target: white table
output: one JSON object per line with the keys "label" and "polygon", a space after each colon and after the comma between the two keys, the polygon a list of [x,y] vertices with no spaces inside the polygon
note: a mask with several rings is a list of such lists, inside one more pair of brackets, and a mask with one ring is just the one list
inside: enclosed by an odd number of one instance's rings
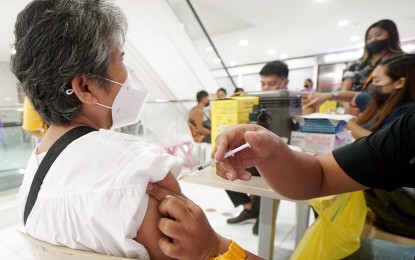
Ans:
{"label": "white table", "polygon": [[274,254],[274,242],[276,227],[276,218],[280,200],[287,200],[296,202],[298,211],[297,221],[296,244],[298,243],[308,226],[309,210],[309,206],[308,201],[295,201],[284,197],[272,190],[262,177],[253,176],[250,181],[244,181],[240,180],[232,181],[226,180],[216,175],[213,167],[207,167],[199,173],[190,177],[184,179],[181,181],[192,183],[239,192],[252,194],[261,197],[259,231],[258,255],[263,258],[268,259],[272,259]]}

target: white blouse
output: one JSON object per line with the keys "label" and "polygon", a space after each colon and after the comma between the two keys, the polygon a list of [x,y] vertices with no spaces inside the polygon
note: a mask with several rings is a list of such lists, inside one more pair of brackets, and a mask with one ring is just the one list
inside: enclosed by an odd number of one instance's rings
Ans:
{"label": "white blouse", "polygon": [[[181,167],[180,159],[167,154],[163,148],[139,142],[137,138],[107,130],[93,131],[70,143],[55,161],[48,172],[41,187],[37,200],[26,222],[26,232],[36,238],[57,245],[105,254],[134,258],[150,259],[147,250],[134,239],[146,213],[148,202],[148,196],[145,192],[148,182],[156,182],[163,179],[169,171],[176,176],[180,173]],[[29,160],[19,194],[19,210],[22,217],[32,181],[40,162],[44,157],[46,153],[39,154],[33,153]]]}

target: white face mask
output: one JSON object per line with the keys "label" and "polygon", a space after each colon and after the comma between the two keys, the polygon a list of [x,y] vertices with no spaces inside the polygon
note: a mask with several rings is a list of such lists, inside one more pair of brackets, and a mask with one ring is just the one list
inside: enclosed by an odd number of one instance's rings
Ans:
{"label": "white face mask", "polygon": [[136,75],[133,71],[128,70],[127,78],[124,84],[111,80],[103,78],[103,79],[121,86],[121,87],[114,100],[112,106],[107,106],[103,104],[97,103],[97,105],[107,108],[112,110],[112,119],[113,123],[112,128],[117,128],[128,125],[134,124],[138,122],[140,113],[147,99],[149,93],[147,89],[142,82]]}

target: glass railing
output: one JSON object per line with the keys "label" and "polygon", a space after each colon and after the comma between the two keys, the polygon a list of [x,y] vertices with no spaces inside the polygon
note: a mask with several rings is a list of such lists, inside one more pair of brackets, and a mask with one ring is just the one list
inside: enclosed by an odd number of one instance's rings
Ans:
{"label": "glass railing", "polygon": [[32,150],[31,138],[26,132],[22,130],[21,126],[22,110],[22,106],[13,106],[9,107],[0,107],[0,191],[18,187],[21,183],[23,176],[25,166]]}
{"label": "glass railing", "polygon": [[[144,108],[140,117],[140,122],[134,125],[128,126],[116,130],[137,136],[142,141],[160,145],[167,142],[182,140],[192,140],[187,124],[189,110],[197,103],[191,100],[170,101],[164,100],[158,100],[154,101],[148,101]],[[21,128],[22,106],[8,107],[0,107],[0,146],[0,191],[11,189],[20,186],[23,176],[27,161],[36,145],[36,139],[32,137]]]}
{"label": "glass railing", "polygon": [[176,101],[160,100],[156,100],[147,102],[140,117],[141,121],[136,125],[130,126],[133,130],[133,132],[123,131],[137,136],[144,141],[157,144],[167,142],[179,140],[190,140],[191,138],[190,132],[188,128],[187,121],[190,109],[196,105],[196,101],[190,100],[180,100]]}

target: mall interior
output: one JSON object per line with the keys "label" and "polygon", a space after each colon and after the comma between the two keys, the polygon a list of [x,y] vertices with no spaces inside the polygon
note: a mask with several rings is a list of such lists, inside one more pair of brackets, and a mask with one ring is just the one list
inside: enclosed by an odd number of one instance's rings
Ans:
{"label": "mall interior", "polygon": [[[402,53],[415,54],[415,2],[411,0],[301,0],[287,1],[257,0],[115,0],[110,2],[122,10],[129,22],[124,44],[124,63],[137,74],[149,93],[137,123],[112,130],[132,135],[139,141],[162,147],[169,153],[179,158],[182,163],[181,174],[192,172],[210,160],[218,133],[236,124],[255,123],[250,116],[258,102],[268,109],[272,122],[270,129],[295,149],[315,155],[329,152],[336,148],[334,142],[343,137],[332,134],[319,144],[306,144],[300,126],[305,79],[313,81],[313,93],[338,93],[342,88],[345,72],[363,56],[368,43],[365,33],[369,26],[380,20],[390,19],[397,25]],[[210,166],[179,182],[183,194],[200,206],[214,230],[222,236],[235,242],[242,248],[265,259],[338,259],[347,257],[359,248],[359,244],[346,253],[327,258],[325,250],[342,251],[332,247],[330,230],[337,228],[335,221],[322,227],[329,234],[321,244],[315,243],[319,234],[311,229],[320,219],[308,200],[292,200],[277,193],[260,177],[255,176],[249,181],[228,181],[217,176],[214,166]],[[27,162],[41,140],[22,129],[25,93],[20,83],[11,70],[11,57],[16,54],[14,28],[17,15],[31,0],[0,2],[0,158],[0,259],[15,260],[44,259],[65,259],[59,251],[66,246],[52,248],[23,234],[25,228],[22,214],[18,207],[19,189],[25,176]],[[189,128],[189,111],[197,105],[196,94],[203,89],[209,94],[210,105],[202,109],[212,121],[211,144],[195,141]],[[268,63],[277,60],[283,61],[289,69],[285,90],[262,91],[260,70]],[[362,236],[390,242],[394,245],[415,247],[415,234],[406,236],[384,230],[368,222],[370,210],[353,243]],[[237,217],[244,209],[243,205],[235,206],[225,190],[254,195],[261,201],[259,216],[231,225],[227,220]],[[79,247],[70,259],[108,259],[102,256],[77,256]],[[328,104],[337,114],[346,112],[337,102]],[[220,87],[226,90],[227,97],[218,100],[217,91]],[[312,142],[325,135],[320,132],[308,140]],[[353,142],[353,137],[343,138],[342,145]],[[233,95],[236,88],[243,88],[242,96]],[[53,250],[57,250],[57,255],[44,258]],[[125,254],[118,257],[109,259],[129,259]],[[45,251],[44,256],[35,256],[37,251]],[[342,233],[353,233],[346,226]],[[94,252],[94,248],[82,247],[86,251]],[[389,259],[380,257],[361,259]],[[415,224],[415,213],[410,221]],[[326,200],[336,200],[336,195]],[[316,109],[321,113],[328,112]]]}

